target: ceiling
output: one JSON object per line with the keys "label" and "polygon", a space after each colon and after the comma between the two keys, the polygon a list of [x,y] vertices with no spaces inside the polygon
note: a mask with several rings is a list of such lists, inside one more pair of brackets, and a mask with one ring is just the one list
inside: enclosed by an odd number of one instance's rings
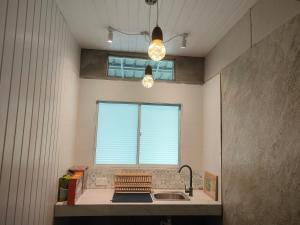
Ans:
{"label": "ceiling", "polygon": [[[148,5],[146,5],[144,0],[57,0],[59,6],[72,32],[79,44],[81,48],[98,49],[116,51],[143,52],[147,52],[148,42],[144,36],[130,36],[114,33],[114,39],[112,44],[106,42],[108,34],[107,27],[111,26],[126,32],[130,32],[149,31],[149,13],[151,30],[155,26],[156,14],[156,7],[152,6],[150,11]],[[241,17],[254,5],[257,0],[159,0],[159,24],[164,32],[164,41],[177,34],[186,32],[190,34],[187,39],[187,48],[181,50],[181,37],[166,43],[167,54],[173,55],[196,56],[205,56]]]}

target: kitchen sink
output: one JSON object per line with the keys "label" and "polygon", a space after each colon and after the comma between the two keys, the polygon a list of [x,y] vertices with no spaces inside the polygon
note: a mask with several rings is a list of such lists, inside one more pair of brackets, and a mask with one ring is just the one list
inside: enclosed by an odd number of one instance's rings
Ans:
{"label": "kitchen sink", "polygon": [[190,200],[188,196],[182,192],[162,192],[160,193],[156,193],[153,195],[156,200],[173,201],[188,201]]}

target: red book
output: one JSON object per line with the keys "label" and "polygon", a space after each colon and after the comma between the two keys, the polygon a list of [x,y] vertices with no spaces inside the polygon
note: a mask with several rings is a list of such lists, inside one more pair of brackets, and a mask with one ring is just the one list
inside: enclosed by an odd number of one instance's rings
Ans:
{"label": "red book", "polygon": [[78,172],[82,172],[83,174],[83,179],[82,186],[83,184],[83,189],[84,191],[87,187],[88,170],[88,167],[86,166],[74,166],[70,168],[69,171],[70,172],[74,174],[74,173]]}
{"label": "red book", "polygon": [[71,180],[69,181],[68,188],[68,199],[67,201],[69,205],[75,205],[76,200],[77,200],[82,193],[83,191],[83,172],[76,172],[71,176]]}

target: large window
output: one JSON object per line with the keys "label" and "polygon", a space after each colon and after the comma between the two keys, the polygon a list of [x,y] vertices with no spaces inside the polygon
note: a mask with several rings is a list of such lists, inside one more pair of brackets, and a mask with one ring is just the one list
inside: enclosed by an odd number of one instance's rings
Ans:
{"label": "large window", "polygon": [[153,70],[153,74],[154,80],[174,80],[173,71],[174,66],[174,62],[170,60],[153,61],[148,59],[136,58],[116,56],[108,56],[108,76],[116,78],[134,79],[142,79],[145,73],[145,69],[147,65],[151,65]]}
{"label": "large window", "polygon": [[161,165],[177,165],[179,158],[179,127],[180,105],[174,105],[140,104],[132,103],[97,102],[98,114],[98,118],[96,142],[96,164],[127,164],[132,165],[136,164]]}

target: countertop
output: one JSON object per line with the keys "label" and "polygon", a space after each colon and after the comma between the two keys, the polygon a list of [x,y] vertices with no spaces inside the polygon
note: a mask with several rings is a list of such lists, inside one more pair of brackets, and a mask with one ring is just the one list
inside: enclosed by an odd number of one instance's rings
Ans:
{"label": "countertop", "polygon": [[[79,198],[74,206],[70,205],[65,205],[58,203],[55,206],[55,217],[78,216],[135,216],[158,215],[213,215],[218,216],[222,215],[222,206],[220,201],[214,201],[201,190],[194,190],[194,197],[189,197],[191,201],[165,201],[153,199],[153,203],[113,203],[111,201],[114,191],[113,189],[87,189]],[[183,192],[183,190],[177,190],[155,189],[152,193],[175,191],[179,191]]]}

